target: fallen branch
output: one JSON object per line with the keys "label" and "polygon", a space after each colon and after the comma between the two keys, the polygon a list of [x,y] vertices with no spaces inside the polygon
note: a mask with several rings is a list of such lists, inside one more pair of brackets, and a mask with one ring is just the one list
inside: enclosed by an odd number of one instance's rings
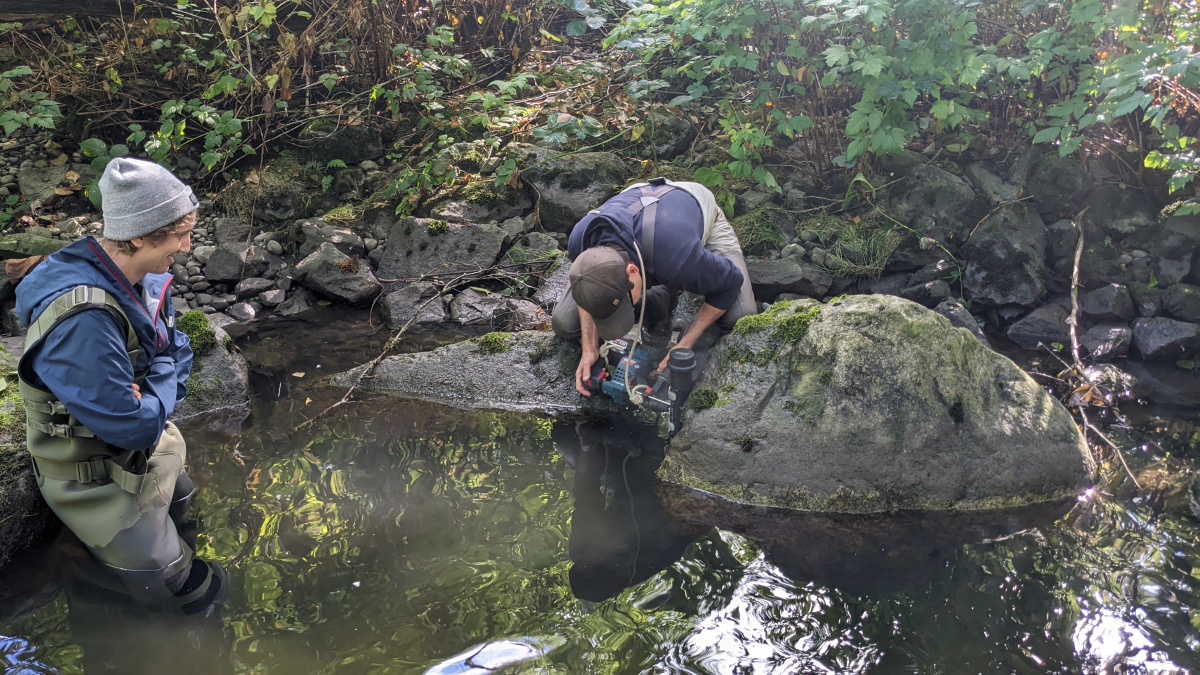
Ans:
{"label": "fallen branch", "polygon": [[[1086,381],[1084,370],[1080,357],[1077,325],[1079,312],[1078,299],[1079,272],[1084,243],[1084,233],[1082,227],[1082,219],[1089,207],[1086,207],[1073,218],[1073,224],[1079,231],[1073,264],[1071,290],[1071,312],[1068,322],[1071,350],[1075,374]],[[1141,489],[1140,484],[1128,466],[1120,448],[1089,422],[1084,409],[1086,402],[1078,406],[1078,412],[1083,422],[1085,441],[1089,430],[1105,442],[1116,454],[1125,470],[1137,488]]]}

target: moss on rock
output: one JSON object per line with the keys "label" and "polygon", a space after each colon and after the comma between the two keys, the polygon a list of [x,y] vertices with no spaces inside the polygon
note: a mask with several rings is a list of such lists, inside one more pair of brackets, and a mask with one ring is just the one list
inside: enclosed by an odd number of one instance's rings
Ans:
{"label": "moss on rock", "polygon": [[193,354],[197,357],[208,355],[217,345],[216,336],[209,323],[208,316],[199,310],[191,310],[177,317],[176,327],[189,337]]}
{"label": "moss on rock", "polygon": [[511,337],[510,333],[498,332],[490,332],[474,340],[480,353],[487,354],[496,354],[508,351],[511,349],[509,342]]}

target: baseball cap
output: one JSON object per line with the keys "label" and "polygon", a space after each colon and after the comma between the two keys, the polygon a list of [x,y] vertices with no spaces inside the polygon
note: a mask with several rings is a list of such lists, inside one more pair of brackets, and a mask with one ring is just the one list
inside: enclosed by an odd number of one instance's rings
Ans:
{"label": "baseball cap", "polygon": [[569,273],[572,295],[577,305],[588,312],[594,320],[601,340],[611,340],[623,337],[634,325],[634,314],[625,262],[617,251],[606,247],[596,247],[583,251],[573,263]]}

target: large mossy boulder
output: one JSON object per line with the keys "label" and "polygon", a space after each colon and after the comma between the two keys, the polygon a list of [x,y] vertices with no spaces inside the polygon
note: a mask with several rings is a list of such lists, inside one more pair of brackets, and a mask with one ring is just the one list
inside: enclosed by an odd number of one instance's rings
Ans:
{"label": "large mossy boulder", "polygon": [[[578,343],[559,340],[550,331],[523,331],[514,333],[495,332],[431,351],[387,357],[377,365],[371,377],[362,379],[356,391],[441,403],[465,409],[497,409],[557,415],[579,413],[588,408],[612,409],[607,400],[589,401],[574,390],[574,374],[581,353]],[[359,375],[361,368],[331,377],[322,383],[335,388],[348,388]]]}
{"label": "large mossy boulder", "polygon": [[31,465],[31,459],[26,448],[25,409],[19,393],[16,372],[17,360],[4,348],[0,347],[0,383],[4,385],[0,393],[0,564],[6,562],[11,556],[44,536],[56,520],[41,496]]}
{"label": "large mossy boulder", "polygon": [[814,301],[778,302],[763,314],[742,319],[729,337],[713,351],[708,369],[696,386],[684,424],[658,473],[661,479],[744,503],[815,511],[868,513],[899,509],[962,510],[1001,508],[1060,499],[1074,494],[1089,478],[1085,443],[1068,411],[1011,361],[985,347],[967,330],[952,327],[946,318],[909,301],[889,296],[866,295],[847,297],[824,306]]}
{"label": "large mossy boulder", "polygon": [[197,309],[177,316],[177,327],[190,337],[194,358],[186,388],[187,396],[175,408],[171,419],[178,422],[217,412],[238,411],[243,421],[249,412],[249,374],[247,362],[236,349],[223,326],[233,322],[230,318],[220,314],[207,315]]}

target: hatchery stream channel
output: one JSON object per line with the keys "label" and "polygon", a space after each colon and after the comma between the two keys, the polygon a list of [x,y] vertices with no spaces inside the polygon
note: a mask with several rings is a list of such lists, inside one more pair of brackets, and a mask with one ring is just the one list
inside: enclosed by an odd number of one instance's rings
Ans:
{"label": "hatchery stream channel", "polygon": [[[663,444],[625,424],[579,425],[520,414],[458,410],[424,403],[372,401],[344,405],[300,432],[290,430],[342,393],[312,388],[308,382],[373,358],[388,335],[372,332],[364,315],[330,311],[305,318],[268,321],[235,338],[255,370],[252,417],[232,431],[187,427],[190,472],[200,487],[195,510],[200,556],[223,563],[231,573],[231,595],[220,611],[200,618],[172,619],[105,602],[66,572],[51,541],[0,571],[8,599],[0,611],[0,667],[7,673],[471,673],[1186,673],[1200,669],[1200,524],[1188,508],[1192,473],[1200,448],[1200,389],[1191,373],[1153,372],[1159,402],[1124,404],[1129,428],[1113,430],[1143,488],[1121,474],[1061,507],[964,519],[906,513],[872,517],[759,515],[727,523],[714,521],[716,510],[681,513],[651,489]],[[404,348],[418,351],[464,335],[418,334]]]}

